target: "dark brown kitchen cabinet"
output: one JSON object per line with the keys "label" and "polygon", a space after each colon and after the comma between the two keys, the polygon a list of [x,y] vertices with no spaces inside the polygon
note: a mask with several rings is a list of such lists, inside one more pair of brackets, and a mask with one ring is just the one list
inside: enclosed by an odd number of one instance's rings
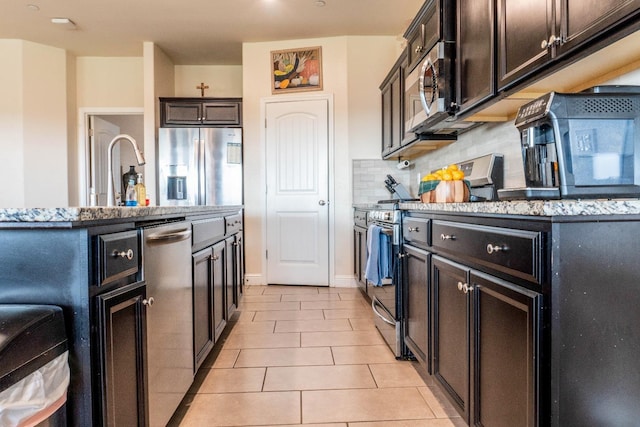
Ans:
{"label": "dark brown kitchen cabinet", "polygon": [[224,296],[225,286],[225,254],[226,250],[225,241],[223,240],[192,255],[194,324],[194,355],[196,371],[216,343],[226,325],[225,304]]}
{"label": "dark brown kitchen cabinet", "polygon": [[423,367],[427,373],[431,373],[430,329],[431,321],[429,317],[430,295],[429,287],[430,281],[430,262],[431,254],[425,250],[404,244],[402,262],[404,271],[402,275],[406,278],[403,282],[405,299],[404,298],[405,313],[404,342]]}
{"label": "dark brown kitchen cabinet", "polygon": [[354,224],[353,239],[354,251],[353,256],[354,274],[359,288],[360,288],[364,295],[367,295],[367,285],[365,275],[367,252],[367,211],[356,209],[354,213]]}
{"label": "dark brown kitchen cabinet", "polygon": [[547,45],[549,40],[552,36],[559,37],[559,30],[555,18],[554,0],[539,0],[521,1],[497,0],[497,40],[498,44],[497,59],[497,67],[498,89],[500,90],[516,82],[539,68],[550,60],[553,49]]}
{"label": "dark brown kitchen cabinet", "polygon": [[431,286],[432,302],[433,369],[433,376],[446,393],[454,406],[468,424],[470,417],[470,391],[471,353],[470,349],[471,327],[470,321],[471,311],[471,302],[467,295],[458,289],[458,283],[467,283],[470,269],[434,254],[432,258],[432,282]]}
{"label": "dark brown kitchen cabinet", "polygon": [[236,256],[235,254],[236,236],[230,236],[225,239],[225,318],[228,322],[235,311],[237,307],[237,287],[238,289],[236,270]]}
{"label": "dark brown kitchen cabinet", "polygon": [[637,0],[533,0],[526,2],[515,2],[507,0],[497,0],[497,41],[498,45],[497,60],[498,90],[508,88],[544,67],[552,65],[567,54],[576,52],[607,37],[621,37],[616,32],[622,33],[623,26],[637,18],[640,5]]}
{"label": "dark brown kitchen cabinet", "polygon": [[495,0],[457,0],[457,6],[456,77],[456,100],[459,114],[464,113],[496,95],[495,74]]}
{"label": "dark brown kitchen cabinet", "polygon": [[412,70],[431,49],[438,41],[450,41],[454,40],[455,18],[455,1],[447,0],[426,0],[418,12],[404,33],[404,37],[407,41],[408,70]]}
{"label": "dark brown kitchen cabinet", "polygon": [[404,78],[404,73],[407,63],[406,49],[403,54],[400,56],[383,82],[380,87],[382,99],[382,157],[384,158],[395,151],[399,148],[404,137],[404,121],[403,117],[404,113],[403,104]]}
{"label": "dark brown kitchen cabinet", "polygon": [[555,0],[560,2],[561,26],[561,41],[557,47],[558,55],[570,52],[575,48],[615,27],[638,17],[638,13],[640,9],[640,2],[634,0]]}
{"label": "dark brown kitchen cabinet", "polygon": [[215,336],[213,316],[214,311],[213,300],[213,291],[212,280],[213,274],[212,267],[212,253],[211,248],[207,248],[192,255],[193,290],[194,328],[194,364],[196,372],[215,344]]}
{"label": "dark brown kitchen cabinet", "polygon": [[219,127],[242,127],[242,102],[241,98],[160,98],[161,127],[192,127],[196,126]]}
{"label": "dark brown kitchen cabinet", "polygon": [[145,356],[146,348],[146,283],[137,282],[98,296],[98,327],[100,354],[100,376],[102,380],[102,426],[146,426]]}
{"label": "dark brown kitchen cabinet", "polygon": [[433,328],[433,375],[445,391],[453,404],[469,425],[502,426],[516,425],[529,427],[538,425],[540,358],[540,335],[542,294],[521,287],[438,256],[433,256],[432,298]]}

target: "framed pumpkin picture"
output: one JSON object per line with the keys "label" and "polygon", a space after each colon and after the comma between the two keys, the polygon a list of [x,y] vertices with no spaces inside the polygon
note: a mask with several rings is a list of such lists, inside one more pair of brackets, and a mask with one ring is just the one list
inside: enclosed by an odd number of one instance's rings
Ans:
{"label": "framed pumpkin picture", "polygon": [[293,49],[274,51],[271,52],[272,64],[272,94],[299,91],[322,90],[322,76],[321,47],[309,47],[307,48]]}

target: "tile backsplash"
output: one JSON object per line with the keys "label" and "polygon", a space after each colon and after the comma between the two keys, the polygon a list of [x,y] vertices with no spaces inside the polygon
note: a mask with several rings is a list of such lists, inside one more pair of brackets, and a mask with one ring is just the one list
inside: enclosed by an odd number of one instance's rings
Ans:
{"label": "tile backsplash", "polygon": [[400,170],[395,166],[399,163],[395,160],[367,159],[353,159],[353,204],[373,203],[383,199],[390,199],[391,195],[384,186],[385,175],[390,174],[407,188],[413,198],[418,196],[419,181],[422,176],[435,169],[491,153],[503,154],[504,158],[504,188],[524,187],[524,179],[522,159],[518,132],[512,121],[503,123],[488,123],[460,135],[454,143],[420,157],[411,160],[412,164],[407,168]]}
{"label": "tile backsplash", "polygon": [[[392,176],[397,182],[402,184],[409,190],[411,177],[410,168],[399,170],[396,166],[398,162],[394,160],[368,159],[355,159],[352,161],[353,181],[353,204],[359,204],[376,203],[377,201],[390,199],[393,197],[385,187],[384,182],[388,174]],[[417,195],[413,192],[413,196]]]}

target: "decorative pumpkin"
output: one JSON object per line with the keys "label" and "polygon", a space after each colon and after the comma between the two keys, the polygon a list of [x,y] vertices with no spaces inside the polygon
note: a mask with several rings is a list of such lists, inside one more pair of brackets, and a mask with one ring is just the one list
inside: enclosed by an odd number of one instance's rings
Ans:
{"label": "decorative pumpkin", "polygon": [[435,202],[438,203],[465,202],[469,201],[470,195],[469,188],[463,180],[456,180],[454,181],[441,181],[433,192],[435,193]]}

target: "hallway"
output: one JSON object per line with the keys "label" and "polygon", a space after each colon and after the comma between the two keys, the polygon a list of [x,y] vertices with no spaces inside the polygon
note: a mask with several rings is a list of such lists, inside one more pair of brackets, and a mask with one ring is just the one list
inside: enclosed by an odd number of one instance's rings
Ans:
{"label": "hallway", "polygon": [[465,425],[435,387],[428,385],[414,369],[411,362],[396,360],[375,329],[370,306],[356,288],[328,288],[284,286],[253,286],[245,288],[241,304],[222,337],[223,346],[217,345],[200,370],[191,389],[169,425],[182,427],[295,425],[367,427],[373,426],[428,427],[460,426]]}

